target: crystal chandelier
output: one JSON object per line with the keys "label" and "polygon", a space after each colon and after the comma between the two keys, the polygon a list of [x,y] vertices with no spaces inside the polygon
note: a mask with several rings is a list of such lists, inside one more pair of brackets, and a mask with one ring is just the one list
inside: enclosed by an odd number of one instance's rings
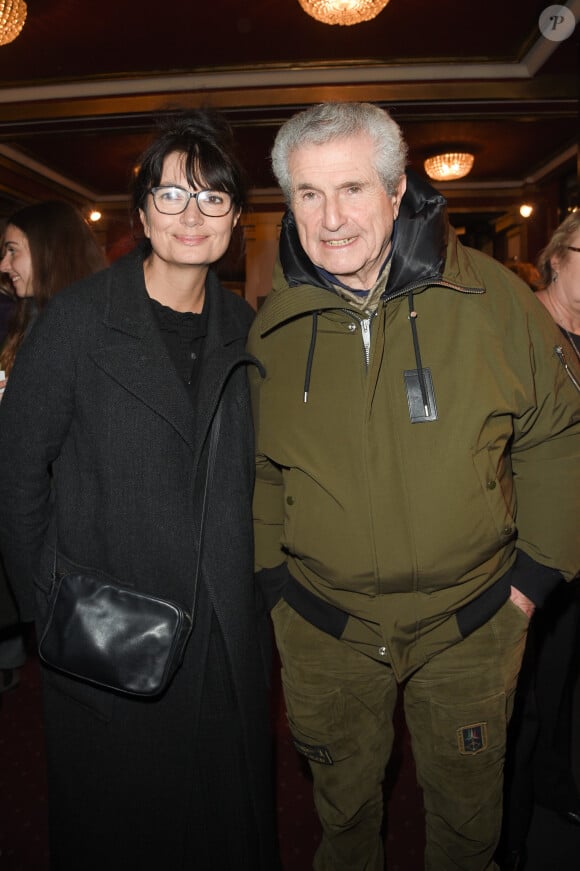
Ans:
{"label": "crystal chandelier", "polygon": [[331,25],[352,25],[371,20],[381,12],[390,0],[297,0],[305,12],[318,21]]}
{"label": "crystal chandelier", "polygon": [[471,171],[474,161],[474,155],[466,152],[451,152],[437,155],[429,158],[424,161],[424,167],[427,174],[431,179],[439,181],[447,181],[456,180],[465,177]]}
{"label": "crystal chandelier", "polygon": [[15,40],[20,33],[25,23],[27,15],[27,4],[22,0],[0,0],[0,45],[5,45]]}

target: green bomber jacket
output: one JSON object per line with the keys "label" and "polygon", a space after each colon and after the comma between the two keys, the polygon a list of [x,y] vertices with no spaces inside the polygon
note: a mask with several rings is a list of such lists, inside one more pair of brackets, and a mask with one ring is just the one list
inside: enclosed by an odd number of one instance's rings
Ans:
{"label": "green bomber jacket", "polygon": [[461,245],[447,223],[445,200],[428,185],[411,174],[397,223],[388,284],[375,313],[368,318],[337,294],[329,279],[312,265],[300,245],[291,211],[285,216],[272,289],[250,331],[249,350],[260,361],[263,373],[251,373],[257,455],[254,505],[257,577],[271,606],[281,596],[320,628],[359,645],[371,655],[386,656],[400,679],[486,621],[508,597],[513,585],[539,604],[562,576],[569,581],[580,569],[580,373],[564,337],[528,287],[494,259]]}

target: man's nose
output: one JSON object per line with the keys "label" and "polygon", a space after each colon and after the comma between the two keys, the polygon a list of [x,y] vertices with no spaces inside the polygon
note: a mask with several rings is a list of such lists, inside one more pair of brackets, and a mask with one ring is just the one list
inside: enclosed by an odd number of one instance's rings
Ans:
{"label": "man's nose", "polygon": [[326,229],[334,230],[338,229],[344,222],[344,214],[340,197],[335,195],[325,197],[324,205],[323,218]]}

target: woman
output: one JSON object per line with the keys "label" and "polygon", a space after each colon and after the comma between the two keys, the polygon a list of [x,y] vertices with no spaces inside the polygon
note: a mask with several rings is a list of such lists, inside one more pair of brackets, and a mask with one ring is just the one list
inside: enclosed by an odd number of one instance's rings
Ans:
{"label": "woman", "polygon": [[8,375],[13,365],[16,353],[30,329],[36,315],[54,295],[71,283],[105,267],[106,263],[103,253],[91,230],[75,207],[65,201],[47,201],[21,209],[8,218],[3,237],[0,271],[9,278],[17,303],[0,356],[0,368]]}
{"label": "woman", "polygon": [[[218,405],[223,416],[208,499],[193,629],[182,664],[164,694],[144,699],[105,690],[43,668],[49,776],[50,840],[53,867],[59,871],[136,871],[276,868],[270,788],[269,716],[260,639],[266,626],[257,620],[253,582],[252,525],[253,441],[245,370],[254,362],[243,350],[253,312],[243,300],[223,289],[211,268],[226,252],[244,202],[240,170],[233,154],[229,130],[217,117],[199,111],[171,118],[140,160],[132,198],[144,231],[145,243],[100,274],[76,284],[49,305],[19,355],[0,410],[0,532],[10,572],[17,580],[24,614],[45,625],[56,550],[56,574],[76,569],[98,571],[138,590],[192,608],[202,493],[209,433]],[[54,470],[54,500],[49,504],[48,466]]]}
{"label": "woman", "polygon": [[538,266],[544,287],[535,294],[546,308],[580,357],[580,210],[570,214],[555,231],[550,241],[541,253],[538,262]]}
{"label": "woman", "polygon": [[[8,280],[10,291],[16,299],[0,354],[0,399],[17,352],[31,328],[37,314],[56,293],[75,280],[86,277],[107,265],[96,239],[78,211],[69,203],[62,201],[48,201],[20,209],[9,218],[3,236],[0,270]],[[0,563],[0,693],[15,686],[20,678],[18,670],[25,660],[24,644],[16,610]]]}
{"label": "woman", "polygon": [[[577,578],[568,584],[561,582],[532,620],[517,692],[514,714],[510,728],[509,752],[506,761],[506,794],[501,859],[502,871],[523,867],[525,844],[534,804],[547,808],[572,825],[580,826],[580,786],[574,778],[572,760],[580,748],[572,749],[573,737],[578,731],[572,727],[574,688],[577,682],[580,650],[580,586]],[[562,334],[562,353],[569,358],[576,356],[580,364],[580,212],[573,212],[556,230],[537,260],[543,287],[534,294],[551,315]]]}

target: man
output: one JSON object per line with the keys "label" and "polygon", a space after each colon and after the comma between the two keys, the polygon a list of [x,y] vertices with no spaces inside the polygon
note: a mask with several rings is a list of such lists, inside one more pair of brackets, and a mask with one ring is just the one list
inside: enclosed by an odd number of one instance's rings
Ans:
{"label": "man", "polygon": [[580,487],[580,399],[575,387],[572,354],[530,291],[496,261],[460,245],[447,223],[444,199],[417,177],[405,174],[406,149],[398,127],[386,112],[370,104],[318,105],[292,118],[280,129],[273,150],[273,168],[290,207],[284,219],[273,290],[253,325],[249,348],[263,363],[265,375],[252,381],[258,453],[255,516],[258,577],[272,611],[289,720],[296,746],[310,761],[323,838],[313,865],[317,871],[380,871],[384,864],[381,835],[383,775],[393,742],[392,717],[399,685],[404,688],[405,711],[426,808],[426,868],[432,871],[480,871],[491,868],[499,832],[505,735],[530,615],[562,576],[570,580],[580,565],[577,525]]}

